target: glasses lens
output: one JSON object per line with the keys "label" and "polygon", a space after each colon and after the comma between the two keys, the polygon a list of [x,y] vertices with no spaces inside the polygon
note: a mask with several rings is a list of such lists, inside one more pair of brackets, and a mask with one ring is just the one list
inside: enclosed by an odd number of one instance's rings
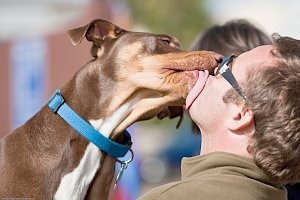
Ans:
{"label": "glasses lens", "polygon": [[247,99],[243,92],[242,91],[241,87],[240,87],[235,78],[229,69],[229,67],[228,65],[233,61],[234,55],[232,55],[225,58],[224,59],[218,68],[217,73],[215,74],[219,74],[223,76],[232,86],[245,100]]}
{"label": "glasses lens", "polygon": [[232,60],[234,56],[232,55],[230,56],[228,56],[223,59],[223,61],[222,61],[217,69],[216,73],[215,73],[216,75],[221,74],[222,74],[228,69],[228,65]]}

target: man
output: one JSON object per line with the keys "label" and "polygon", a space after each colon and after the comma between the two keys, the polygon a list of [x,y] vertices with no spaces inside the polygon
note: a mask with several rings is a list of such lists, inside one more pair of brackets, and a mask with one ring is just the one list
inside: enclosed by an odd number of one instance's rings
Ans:
{"label": "man", "polygon": [[246,200],[252,199],[259,200],[267,199],[274,200],[287,198],[286,190],[282,185],[299,182],[300,178],[300,164],[299,160],[300,148],[300,41],[285,37],[275,36],[273,45],[260,46],[237,57],[232,56],[226,57],[216,70],[214,76],[209,75],[202,91],[201,87],[197,87],[195,99],[189,109],[190,115],[201,130],[202,137],[201,156],[183,159],[182,168],[182,180],[156,188],[142,196],[140,200],[163,200],[167,199],[172,200],[182,199],[187,200],[204,199],[211,200],[215,199]]}

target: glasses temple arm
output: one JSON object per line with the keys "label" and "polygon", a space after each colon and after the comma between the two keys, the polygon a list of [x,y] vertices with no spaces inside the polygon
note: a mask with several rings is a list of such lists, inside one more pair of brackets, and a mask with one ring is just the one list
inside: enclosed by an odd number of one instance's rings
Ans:
{"label": "glasses temple arm", "polygon": [[222,75],[232,86],[239,94],[241,96],[246,100],[247,100],[247,98],[245,94],[243,92],[241,88],[234,77],[228,70],[227,68],[226,71],[222,73]]}

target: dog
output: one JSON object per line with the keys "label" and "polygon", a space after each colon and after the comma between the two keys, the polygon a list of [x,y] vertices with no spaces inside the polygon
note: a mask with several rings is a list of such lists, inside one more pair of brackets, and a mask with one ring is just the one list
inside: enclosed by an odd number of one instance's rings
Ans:
{"label": "dog", "polygon": [[126,134],[125,129],[135,122],[152,118],[156,116],[165,117],[168,113],[173,117],[179,115],[182,111],[173,113],[176,107],[182,108],[188,93],[198,78],[198,70],[213,70],[218,64],[218,57],[211,51],[186,52],[181,50],[176,39],[167,35],[128,31],[106,20],[97,19],[84,26],[68,31],[72,45],[78,45],[85,38],[92,43],[91,53],[94,58],[80,69],[69,82],[58,91],[44,107],[23,125],[16,129],[1,140],[0,147],[0,198],[25,198],[38,200],[53,199],[81,199],[107,199],[114,176],[114,167],[120,150],[114,150],[113,153],[96,145],[86,136],[80,134],[78,130],[59,114],[63,106],[68,106],[73,115],[79,116],[80,122],[100,133],[95,137],[104,137],[105,142],[114,142],[114,147],[119,144],[121,148],[130,150],[130,140]]}

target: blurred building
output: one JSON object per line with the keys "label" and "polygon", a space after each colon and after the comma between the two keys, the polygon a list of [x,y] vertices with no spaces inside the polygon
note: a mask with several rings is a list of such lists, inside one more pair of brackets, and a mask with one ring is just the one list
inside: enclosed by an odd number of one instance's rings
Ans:
{"label": "blurred building", "polygon": [[86,40],[76,47],[72,46],[67,34],[67,30],[81,26],[96,18],[101,18],[113,21],[119,25],[126,28],[129,26],[129,13],[124,6],[122,1],[90,0],[68,0],[64,1],[54,0],[26,0],[22,1],[12,0],[1,0],[0,5],[0,90],[1,95],[0,102],[0,138],[6,135],[13,129],[22,124],[37,112],[47,101],[54,90],[63,86],[73,76],[75,72],[91,59],[90,52],[90,45]]}

